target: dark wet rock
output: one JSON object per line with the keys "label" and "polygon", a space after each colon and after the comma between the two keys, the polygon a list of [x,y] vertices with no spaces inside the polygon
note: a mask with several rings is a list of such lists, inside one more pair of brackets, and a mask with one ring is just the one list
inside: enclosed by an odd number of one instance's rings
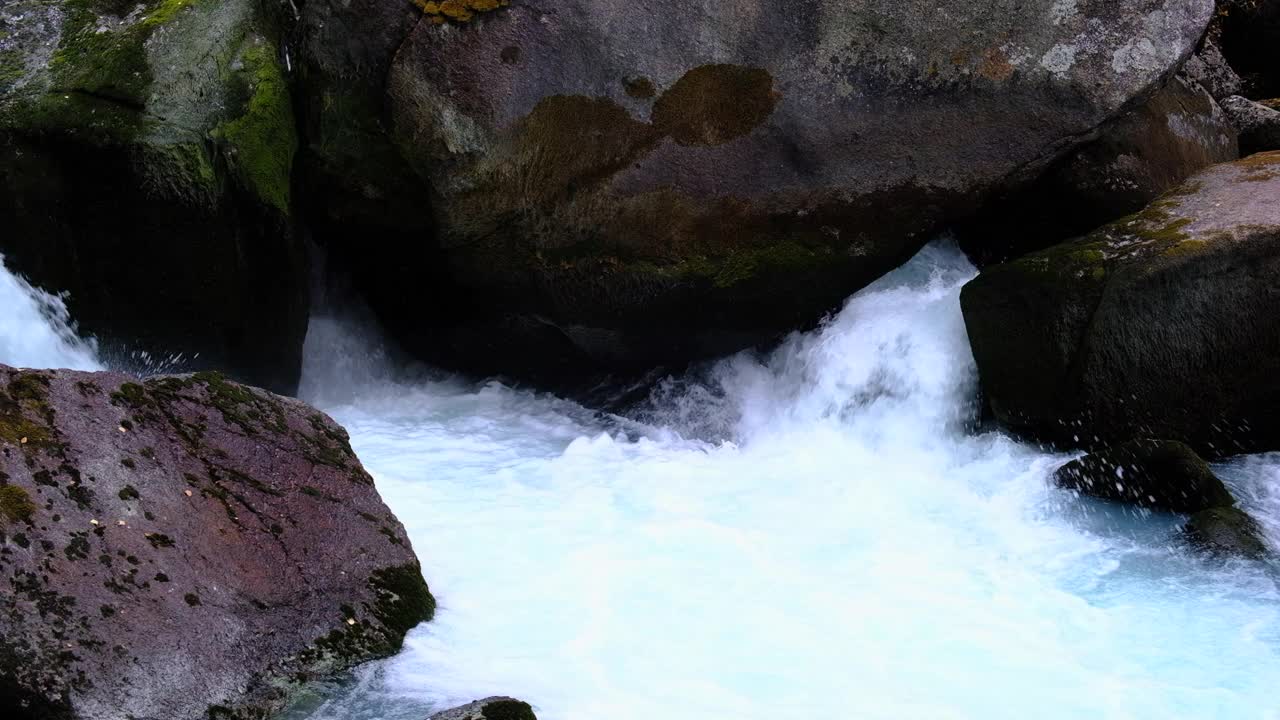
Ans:
{"label": "dark wet rock", "polygon": [[1099,131],[1098,138],[1063,157],[1032,183],[996,197],[978,218],[960,227],[961,244],[979,265],[1005,261],[1091,231],[1106,223],[1135,212],[1205,167],[1239,158],[1236,131],[1211,96],[1194,83],[1177,76],[1147,103],[1108,122]]}
{"label": "dark wet rock", "polygon": [[1280,111],[1274,105],[1280,105],[1280,101],[1272,101],[1268,103],[1255,102],[1239,96],[1232,96],[1222,101],[1222,107],[1239,133],[1241,151],[1248,154],[1273,150],[1280,150]]}
{"label": "dark wet rock", "polygon": [[1249,514],[1235,507],[1221,507],[1200,512],[1193,515],[1183,528],[1183,534],[1194,547],[1212,554],[1235,555],[1259,560],[1267,555],[1268,548],[1259,525]]}
{"label": "dark wet rock", "polygon": [[1105,226],[1089,235],[986,270],[962,290],[961,302],[984,394],[997,421],[1018,432],[1072,447],[1097,447],[1147,436],[1184,441],[1208,456],[1280,447],[1280,288],[1280,153],[1267,153],[1206,169],[1138,214]]}
{"label": "dark wet rock", "polygon": [[0,366],[0,691],[5,717],[166,720],[265,717],[282,706],[300,683],[400,649],[405,632],[432,614],[434,604],[400,522],[387,510],[350,447],[345,432],[324,415],[301,403],[229,382],[215,373],[138,380],[116,373],[18,371]]}
{"label": "dark wet rock", "polygon": [[491,697],[461,706],[433,714],[427,720],[536,720],[536,716],[529,704],[509,697]]}
{"label": "dark wet rock", "polygon": [[1227,61],[1243,80],[1239,94],[1255,99],[1280,96],[1280,67],[1276,60],[1277,48],[1280,48],[1280,4],[1272,0],[1218,0],[1216,16],[1210,27],[1208,36],[1217,43]]}
{"label": "dark wet rock", "polygon": [[1098,451],[1068,463],[1055,472],[1054,479],[1058,486],[1095,497],[1155,509],[1183,513],[1193,513],[1212,508],[1234,505],[1235,501],[1228,489],[1198,454],[1184,443],[1155,440],[1137,440]]}
{"label": "dark wet rock", "polygon": [[18,0],[0,5],[0,227],[0,249],[7,265],[51,292],[69,291],[69,307],[84,331],[99,336],[107,353],[149,352],[153,358],[182,353],[191,367],[220,367],[254,383],[288,392],[297,384],[307,314],[306,259],[292,223],[291,166],[297,142],[288,82],[280,51],[280,25],[268,5],[249,0],[210,3],[169,0],[122,3],[109,0]]}
{"label": "dark wet rock", "polygon": [[417,11],[411,3],[314,0],[302,8],[308,94],[307,184],[340,199],[320,207],[324,243],[349,267],[388,328],[423,357],[472,370],[580,377],[584,372],[640,369],[751,346],[814,321],[853,292],[909,257],[945,222],[970,210],[983,194],[1015,170],[1050,162],[1110,117],[1155,91],[1195,48],[1213,10],[1210,0],[1130,0],[1099,4],[1042,0],[997,6],[963,1],[850,3],[810,0],[780,8],[756,2],[703,4],[518,0],[463,18]]}

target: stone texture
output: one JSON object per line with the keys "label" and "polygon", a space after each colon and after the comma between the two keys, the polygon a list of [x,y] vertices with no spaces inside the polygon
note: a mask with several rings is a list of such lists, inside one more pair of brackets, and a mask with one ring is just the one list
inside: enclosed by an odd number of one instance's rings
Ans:
{"label": "stone texture", "polygon": [[213,373],[138,380],[116,373],[20,371],[0,366],[0,698],[9,719],[176,720],[264,717],[282,707],[299,683],[399,649],[405,632],[431,615],[434,605],[402,527],[388,510],[351,450],[345,432],[324,415],[296,401],[232,383]]}
{"label": "stone texture", "polygon": [[1204,460],[1184,443],[1143,439],[1100,450],[1068,463],[1054,473],[1055,482],[1061,487],[1095,497],[1154,509],[1183,513],[1193,513],[1217,507],[1228,507],[1236,504],[1233,496]]}
{"label": "stone texture", "polygon": [[69,291],[68,306],[84,331],[99,336],[104,351],[124,366],[181,354],[186,368],[224,368],[253,383],[289,393],[296,386],[307,316],[307,275],[303,248],[292,223],[292,166],[297,140],[275,6],[248,0],[151,0],[125,4],[114,0],[16,0],[0,5],[0,226],[0,249],[6,264],[49,292]]}
{"label": "stone texture", "polygon": [[1138,214],[1103,227],[1092,234],[986,270],[964,288],[961,301],[984,393],[996,418],[1011,429],[1070,446],[1098,446],[1144,437],[1180,440],[1211,456],[1280,447],[1280,297],[1280,153],[1266,153],[1206,169]]}
{"label": "stone texture", "polygon": [[1002,262],[1089,232],[1104,224],[1137,211],[1196,172],[1208,166],[1237,159],[1239,151],[1235,129],[1211,96],[1197,85],[1180,76],[1173,79],[1145,104],[1106,123],[1099,129],[1098,138],[1081,146],[1052,165],[1034,182],[994,198],[979,217],[960,226],[961,244],[979,265]]}
{"label": "stone texture", "polygon": [[472,702],[468,704],[433,714],[427,720],[537,720],[535,715],[528,703],[507,697],[495,696]]}
{"label": "stone texture", "polygon": [[1258,523],[1244,511],[1233,507],[1208,509],[1193,515],[1183,528],[1183,534],[1193,547],[1213,555],[1240,556],[1252,559],[1262,559],[1268,554],[1268,548]]}
{"label": "stone texture", "polygon": [[1280,150],[1280,111],[1269,105],[1252,101],[1240,96],[1231,96],[1222,102],[1223,109],[1239,133],[1241,151],[1247,154],[1275,150]]}
{"label": "stone texture", "polygon": [[[355,269],[387,326],[418,353],[449,365],[536,375],[636,369],[739,349],[812,322],[857,289],[912,255],[942,223],[969,209],[986,190],[1015,171],[1050,161],[1109,118],[1153,92],[1193,52],[1213,10],[1210,0],[1130,0],[1102,3],[843,2],[805,0],[782,8],[757,2],[637,3],[519,0],[461,22],[384,2],[319,0],[305,4],[303,22],[308,84],[329,89],[331,98],[312,103],[308,156],[315,186],[364,188],[366,200],[387,198],[391,225],[414,198],[420,216],[429,201],[435,230],[406,229],[371,243],[358,231],[370,214],[361,208],[324,211],[327,243]],[[401,160],[423,181],[407,189],[386,179],[404,177]],[[395,266],[391,281],[371,270]]]}

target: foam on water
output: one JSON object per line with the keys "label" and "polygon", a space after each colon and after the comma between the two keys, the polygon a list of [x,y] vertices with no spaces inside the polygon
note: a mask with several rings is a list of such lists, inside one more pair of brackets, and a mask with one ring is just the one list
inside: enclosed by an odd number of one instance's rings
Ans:
{"label": "foam on water", "polygon": [[[1048,473],[1065,459],[975,428],[975,373],[958,306],[959,286],[975,272],[954,249],[940,244],[859,295],[818,331],[794,337],[767,358],[744,354],[662,386],[635,420],[606,416],[548,396],[420,372],[398,372],[369,329],[317,317],[308,338],[304,391],[341,421],[388,503],[406,525],[441,608],[435,621],[412,631],[400,656],[366,666],[294,710],[292,717],[316,720],[422,720],[432,708],[501,692],[529,699],[544,720],[761,718],[1012,719],[1280,718],[1280,597],[1269,565],[1203,561],[1174,539],[1180,519],[1086,501],[1050,487]],[[76,338],[62,303],[0,269],[0,364],[96,368],[93,346]],[[1218,466],[1246,507],[1261,518],[1274,544],[1280,536],[1280,456],[1254,456]]]}
{"label": "foam on water", "polygon": [[[430,708],[499,692],[531,700],[544,720],[724,718],[1280,718],[1280,595],[1266,566],[1204,562],[1187,553],[1174,536],[1181,519],[1088,502],[1049,487],[1048,473],[1065,459],[974,428],[975,373],[958,305],[959,287],[975,272],[955,249],[940,244],[859,295],[819,331],[795,337],[765,359],[744,354],[662,387],[638,422],[602,417],[567,402],[504,387],[418,377],[396,381],[357,362],[363,382],[353,393],[334,372],[341,325],[321,324],[307,351],[309,388],[344,388],[345,399],[324,404],[351,431],[353,444],[412,538],[440,607],[437,620],[412,632],[400,657],[365,668],[308,714],[316,720],[359,718],[422,719]],[[1278,518],[1276,457],[1239,460],[1221,468],[1251,509]]]}
{"label": "foam on water", "polygon": [[81,339],[76,334],[65,305],[61,299],[31,286],[25,279],[9,272],[4,266],[3,256],[0,256],[0,355],[0,363],[18,367],[51,368],[67,368],[85,370],[100,369],[96,356],[96,348],[93,342]]}

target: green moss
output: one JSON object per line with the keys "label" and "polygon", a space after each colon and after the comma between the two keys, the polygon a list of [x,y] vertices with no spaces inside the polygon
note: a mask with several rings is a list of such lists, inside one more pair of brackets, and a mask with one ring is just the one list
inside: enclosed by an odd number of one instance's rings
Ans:
{"label": "green moss", "polygon": [[481,709],[481,714],[485,720],[537,720],[531,706],[527,703],[515,700],[501,700],[485,704]]}
{"label": "green moss", "polygon": [[184,599],[187,604],[192,607],[201,605],[201,601],[198,595],[194,593],[187,593],[184,595]]}
{"label": "green moss", "polygon": [[21,522],[29,524],[37,508],[27,491],[21,487],[13,485],[0,486],[0,518],[7,522]]}
{"label": "green moss", "polygon": [[274,44],[261,40],[247,47],[241,57],[247,79],[249,99],[245,113],[238,118],[222,124],[215,133],[229,146],[228,156],[230,163],[241,182],[265,202],[286,214],[290,212],[290,185],[297,140],[288,83],[284,75]]}
{"label": "green moss", "polygon": [[135,487],[131,485],[127,485],[119,491],[118,495],[120,499],[126,501],[137,500],[140,498],[140,494]]}
{"label": "green moss", "polygon": [[394,644],[394,649],[398,650],[402,643],[403,635],[422,622],[428,621],[434,616],[435,600],[421,574],[420,566],[416,562],[383,569],[371,574],[368,585],[377,598],[372,609],[375,616],[392,632],[398,637]]}

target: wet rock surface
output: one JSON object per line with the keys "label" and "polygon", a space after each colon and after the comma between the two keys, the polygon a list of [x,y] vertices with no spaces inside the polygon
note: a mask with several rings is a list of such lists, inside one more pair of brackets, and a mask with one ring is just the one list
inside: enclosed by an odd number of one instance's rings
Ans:
{"label": "wet rock surface", "polygon": [[427,720],[536,720],[536,716],[528,703],[508,697],[495,696],[472,702],[468,704],[433,714]]}
{"label": "wet rock surface", "polygon": [[103,350],[123,364],[141,365],[179,355],[186,369],[218,368],[273,391],[293,392],[298,380],[308,301],[306,257],[292,218],[292,167],[297,141],[276,5],[248,0],[217,1],[167,0],[121,3],[108,0],[17,0],[0,5],[0,226],[0,251],[7,267],[52,293],[69,292],[68,306],[84,332],[99,336]]}
{"label": "wet rock surface", "polygon": [[1232,495],[1203,459],[1184,443],[1155,440],[1138,440],[1095,452],[1067,464],[1055,472],[1054,478],[1058,486],[1095,497],[1154,509],[1185,513],[1193,513],[1218,507],[1228,507],[1236,504]]}
{"label": "wet rock surface", "polygon": [[1136,215],[1112,223],[1087,236],[987,269],[962,290],[962,306],[984,393],[997,420],[1013,430],[1066,446],[1095,447],[1150,436],[1186,442],[1208,457],[1280,448],[1280,326],[1274,320],[1280,310],[1280,177],[1280,153],[1265,153],[1204,170]]}
{"label": "wet rock surface", "polygon": [[[1214,8],[1209,0],[1126,0],[1114,3],[1032,2],[1000,7],[966,2],[803,2],[780,9],[758,3],[626,3],[517,1],[456,17],[383,2],[307,2],[302,22],[309,86],[324,89],[309,102],[308,183],[327,192],[359,187],[358,202],[325,204],[326,244],[351,262],[386,326],[420,355],[449,366],[539,376],[581,377],[585,372],[638,370],[738,350],[812,323],[853,292],[909,257],[943,224],[1016,169],[1051,161],[1111,117],[1154,92],[1195,48]],[[342,229],[379,225],[392,230],[371,244]],[[433,229],[413,223],[430,204]],[[417,186],[393,179],[422,177]]]}
{"label": "wet rock surface", "polygon": [[1183,528],[1183,535],[1192,546],[1201,551],[1220,556],[1238,556],[1254,559],[1261,559],[1267,555],[1268,549],[1257,521],[1240,509],[1232,507],[1219,507],[1195,513]]}
{"label": "wet rock surface", "polygon": [[339,426],[302,403],[239,385],[212,373],[138,380],[122,374],[28,371],[0,367],[0,700],[7,718],[172,719],[264,717],[282,706],[298,683],[397,651],[407,630],[431,616],[435,606],[400,523],[383,504]]}

